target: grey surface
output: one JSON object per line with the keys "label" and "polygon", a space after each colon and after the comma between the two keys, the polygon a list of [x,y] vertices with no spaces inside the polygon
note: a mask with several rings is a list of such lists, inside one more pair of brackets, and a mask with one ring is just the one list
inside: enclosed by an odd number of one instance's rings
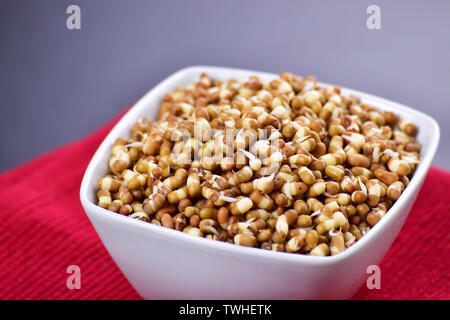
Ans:
{"label": "grey surface", "polygon": [[[320,80],[368,92],[409,105],[425,112],[437,119],[441,126],[442,138],[435,164],[450,170],[450,1],[235,1],[192,0],[188,1],[24,1],[8,1],[0,3],[0,170],[11,168],[45,151],[87,134],[107,121],[161,80],[176,70],[189,65],[202,64],[238,67],[273,72],[291,71],[303,75],[315,75]],[[78,31],[66,30],[66,7],[75,3],[81,7],[82,29]],[[380,5],[382,30],[368,30],[366,26],[366,8],[371,4]]]}

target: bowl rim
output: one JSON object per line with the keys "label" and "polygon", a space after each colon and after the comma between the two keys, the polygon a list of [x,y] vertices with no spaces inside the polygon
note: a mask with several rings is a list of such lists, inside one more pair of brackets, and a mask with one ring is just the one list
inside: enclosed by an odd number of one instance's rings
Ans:
{"label": "bowl rim", "polygon": [[[333,256],[314,256],[271,251],[237,245],[199,237],[134,219],[110,211],[100,207],[88,199],[89,187],[93,182],[93,176],[101,160],[103,152],[108,148],[108,141],[117,138],[116,132],[126,126],[132,127],[129,119],[136,113],[141,113],[142,104],[146,104],[148,99],[150,98],[165,86],[176,83],[178,79],[183,77],[190,73],[198,74],[204,71],[214,78],[214,74],[223,72],[244,74],[270,78],[278,77],[278,74],[245,69],[200,65],[195,65],[180,69],[167,77],[145,93],[142,97],[138,99],[109,132],[100,144],[89,163],[83,177],[80,189],[80,199],[83,207],[89,218],[91,214],[96,215],[113,223],[118,223],[142,230],[147,230],[161,237],[167,236],[182,241],[198,245],[206,249],[210,248],[217,249],[230,253],[249,255],[256,257],[281,260],[314,265],[326,265],[338,263],[347,260],[365,248],[385,226],[392,223],[400,213],[401,205],[408,200],[421,185],[428,171],[438,146],[440,137],[440,129],[438,123],[429,115],[402,104],[354,89],[339,86],[344,95],[351,93],[356,95],[364,101],[378,109],[394,110],[399,115],[408,114],[409,118],[422,119],[421,124],[426,123],[435,139],[429,141],[430,145],[426,153],[422,154],[421,162],[418,166],[413,176],[401,196],[388,211],[388,213],[359,240],[342,252]],[[318,81],[318,85],[325,87],[334,85]]]}

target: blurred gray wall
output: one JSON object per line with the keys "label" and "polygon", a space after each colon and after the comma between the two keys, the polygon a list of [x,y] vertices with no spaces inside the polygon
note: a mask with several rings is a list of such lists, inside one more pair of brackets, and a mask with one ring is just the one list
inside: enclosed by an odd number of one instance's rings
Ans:
{"label": "blurred gray wall", "polygon": [[[450,170],[450,1],[382,1],[378,0],[328,1],[216,1],[212,0],[158,1],[64,0],[46,1],[7,0],[0,3],[0,171],[13,167],[45,151],[87,134],[107,121],[161,80],[176,70],[189,65],[201,64],[227,66],[274,72],[290,71],[303,75],[315,75],[320,80],[368,92],[412,106],[429,114],[440,122],[442,133],[441,143],[435,164]],[[66,28],[66,9],[72,3],[81,7],[81,30],[71,31]],[[369,30],[366,26],[366,9],[372,3],[381,7],[381,30]]]}

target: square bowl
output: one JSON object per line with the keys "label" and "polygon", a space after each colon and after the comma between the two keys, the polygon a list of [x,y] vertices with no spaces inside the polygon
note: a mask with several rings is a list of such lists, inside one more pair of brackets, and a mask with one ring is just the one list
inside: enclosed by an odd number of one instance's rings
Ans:
{"label": "square bowl", "polygon": [[[206,72],[214,79],[225,80],[232,78],[241,80],[257,74],[264,82],[273,79],[279,75],[255,71],[207,66],[193,66],[181,70],[171,75],[148,92],[127,112],[106,137],[94,155],[87,168],[81,185],[80,198],[84,209],[107,250],[126,277],[144,299],[350,299],[366,280],[368,266],[378,264],[386,253],[402,226],[413,204],[423,182],[437,148],[440,134],[437,122],[427,115],[404,105],[351,89],[341,88],[342,95],[354,94],[360,97],[362,101],[382,110],[394,111],[400,118],[414,122],[419,128],[417,139],[422,145],[421,160],[407,188],[387,213],[368,233],[348,249],[335,256],[320,257],[269,251],[256,248],[244,247],[199,237],[130,218],[104,209],[96,205],[96,181],[108,172],[108,161],[113,143],[118,136],[129,137],[131,125],[143,116],[155,121],[164,94],[178,87],[184,87],[198,79],[201,73]],[[331,86],[320,82],[319,86]]]}

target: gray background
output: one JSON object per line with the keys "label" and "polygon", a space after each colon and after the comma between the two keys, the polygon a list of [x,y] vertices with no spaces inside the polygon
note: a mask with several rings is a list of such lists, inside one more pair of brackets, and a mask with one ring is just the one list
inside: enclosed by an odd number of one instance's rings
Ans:
{"label": "gray background", "polygon": [[[442,136],[435,164],[450,169],[450,40],[450,1],[255,1],[225,1],[203,0],[179,1],[45,1],[8,1],[0,3],[0,171],[13,167],[45,151],[87,134],[107,121],[161,80],[176,70],[189,65],[202,64],[238,67],[279,73],[287,70],[302,75],[315,75],[320,80],[368,92],[412,106],[433,116],[441,124]],[[71,3],[81,6],[82,30],[70,32],[66,27],[66,9]],[[382,30],[367,30],[366,25],[366,8],[371,4],[380,5]]]}

